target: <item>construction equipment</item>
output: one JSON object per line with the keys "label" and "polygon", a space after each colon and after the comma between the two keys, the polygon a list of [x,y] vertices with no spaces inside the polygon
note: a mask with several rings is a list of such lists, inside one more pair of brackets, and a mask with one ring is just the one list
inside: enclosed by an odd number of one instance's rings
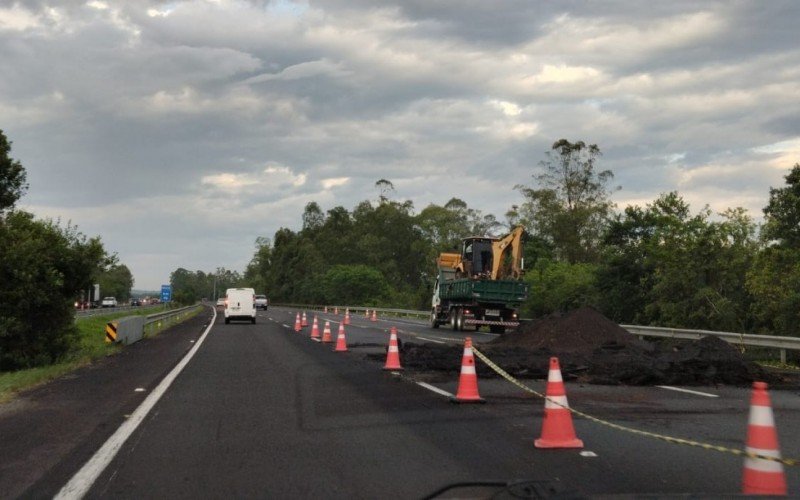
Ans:
{"label": "construction equipment", "polygon": [[502,238],[482,237],[470,237],[462,240],[462,253],[441,253],[437,260],[438,275],[434,287],[430,323],[433,329],[448,322],[455,331],[464,330],[467,325],[478,327],[488,325],[493,333],[504,333],[507,327],[515,327],[519,325],[517,308],[527,299],[528,287],[522,280],[524,265],[522,250],[523,227],[519,226]]}

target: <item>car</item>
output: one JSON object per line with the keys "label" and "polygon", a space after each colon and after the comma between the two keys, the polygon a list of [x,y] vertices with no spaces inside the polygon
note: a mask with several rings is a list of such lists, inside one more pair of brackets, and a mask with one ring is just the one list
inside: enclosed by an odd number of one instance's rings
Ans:
{"label": "car", "polygon": [[106,297],[104,298],[103,298],[101,303],[101,307],[117,307],[117,301],[115,297]]}
{"label": "car", "polygon": [[225,305],[225,298],[221,297],[217,299],[216,306],[220,307],[224,307]]}
{"label": "car", "polygon": [[226,290],[224,317],[225,324],[229,324],[232,319],[246,320],[256,324],[255,292],[253,288],[230,288]]}
{"label": "car", "polygon": [[130,306],[140,306],[142,305],[141,300],[136,298],[132,298],[130,301]]}
{"label": "car", "polygon": [[269,302],[267,296],[265,295],[256,295],[255,298],[255,305],[256,309],[258,309],[267,310]]}

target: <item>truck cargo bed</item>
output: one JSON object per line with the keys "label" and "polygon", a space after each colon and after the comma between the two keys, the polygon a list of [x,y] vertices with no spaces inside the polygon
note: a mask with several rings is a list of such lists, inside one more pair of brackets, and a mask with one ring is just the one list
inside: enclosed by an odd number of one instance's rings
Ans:
{"label": "truck cargo bed", "polygon": [[443,299],[453,301],[461,300],[468,301],[476,300],[482,302],[490,303],[519,304],[527,299],[527,285],[524,281],[510,280],[493,281],[489,280],[475,280],[464,278],[462,279],[448,280],[440,283],[439,296]]}

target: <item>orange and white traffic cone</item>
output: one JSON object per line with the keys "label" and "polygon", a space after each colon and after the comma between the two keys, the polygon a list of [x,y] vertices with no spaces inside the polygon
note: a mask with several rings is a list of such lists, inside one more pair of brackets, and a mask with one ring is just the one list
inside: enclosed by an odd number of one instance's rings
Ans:
{"label": "orange and white traffic cone", "polygon": [[376,322],[377,321],[377,317],[376,310],[372,310],[372,314],[371,319],[372,322]]}
{"label": "orange and white traffic cone", "polygon": [[321,342],[324,343],[329,343],[333,342],[330,327],[330,322],[326,320],[324,327]]}
{"label": "orange and white traffic cone", "polygon": [[297,313],[294,327],[294,331],[296,332],[300,332],[302,328],[301,323],[300,313]]}
{"label": "orange and white traffic cone", "polygon": [[338,307],[335,307],[334,310],[334,315],[338,315],[339,313]]}
{"label": "orange and white traffic cone", "polygon": [[334,351],[337,352],[344,352],[348,351],[346,342],[344,324],[340,322],[339,326],[336,345]]}
{"label": "orange and white traffic cone", "polygon": [[551,357],[546,392],[545,411],[541,437],[534,442],[536,448],[583,448],[583,442],[576,437],[571,414],[569,408],[564,385],[557,356]]}
{"label": "orange and white traffic cone", "polygon": [[[773,413],[766,383],[757,381],[753,384],[747,436],[746,452],[781,459]],[[742,493],[746,495],[787,495],[787,486],[782,463],[777,461],[746,457],[744,461],[744,467],[742,485]]]}
{"label": "orange and white traffic cone", "polygon": [[458,387],[457,393],[455,397],[450,399],[452,402],[463,403],[485,403],[485,400],[480,397],[478,392],[477,377],[471,338],[467,337],[465,341]]}
{"label": "orange and white traffic cone", "polygon": [[301,321],[301,326],[303,327],[307,327],[308,325],[307,316],[305,310],[302,314]]}
{"label": "orange and white traffic cone", "polygon": [[365,318],[368,319],[369,319],[369,309],[365,309]]}
{"label": "orange and white traffic cone", "polygon": [[328,307],[326,306],[324,306],[324,310],[323,312],[327,314],[328,312]]}
{"label": "orange and white traffic cone", "polygon": [[391,327],[390,332],[390,336],[386,362],[383,368],[385,370],[403,370],[400,361],[397,335],[397,331],[396,327]]}
{"label": "orange and white traffic cone", "polygon": [[319,330],[318,319],[316,315],[315,315],[313,319],[311,335],[309,336],[312,338],[316,338],[316,339],[320,338],[320,334]]}
{"label": "orange and white traffic cone", "polygon": [[350,325],[350,317],[349,308],[347,308],[345,314],[345,316],[343,322],[346,325]]}

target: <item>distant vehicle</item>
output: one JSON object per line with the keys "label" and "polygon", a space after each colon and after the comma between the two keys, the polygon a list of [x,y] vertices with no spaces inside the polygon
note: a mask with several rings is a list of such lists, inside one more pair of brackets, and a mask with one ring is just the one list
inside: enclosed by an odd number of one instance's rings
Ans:
{"label": "distant vehicle", "polygon": [[101,307],[117,307],[117,301],[115,297],[104,297],[101,303]]}
{"label": "distant vehicle", "polygon": [[133,297],[130,301],[130,306],[140,306],[142,305],[141,300],[134,298]]}
{"label": "distant vehicle", "polygon": [[216,306],[220,307],[224,307],[225,305],[225,298],[221,297],[217,299]]}
{"label": "distant vehicle", "polygon": [[226,292],[224,315],[226,324],[229,324],[232,319],[250,320],[254,325],[256,322],[255,294],[254,288],[229,288]]}
{"label": "distant vehicle", "polygon": [[74,305],[76,309],[87,309],[96,307],[96,304],[90,301],[82,300],[78,300],[76,301],[75,301]]}
{"label": "distant vehicle", "polygon": [[267,310],[269,301],[266,295],[256,295],[255,298],[255,305],[256,309],[258,309]]}

